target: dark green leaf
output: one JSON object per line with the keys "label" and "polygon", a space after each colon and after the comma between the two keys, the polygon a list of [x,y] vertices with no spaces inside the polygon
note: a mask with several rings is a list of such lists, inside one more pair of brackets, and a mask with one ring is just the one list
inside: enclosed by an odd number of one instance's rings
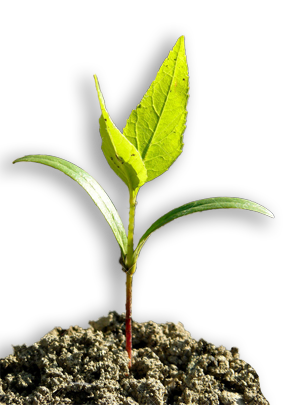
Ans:
{"label": "dark green leaf", "polygon": [[186,204],[175,209],[169,212],[154,222],[141,238],[137,247],[134,254],[135,260],[136,260],[139,254],[142,247],[150,235],[154,231],[177,218],[197,212],[201,212],[209,210],[218,209],[226,209],[233,208],[249,210],[257,212],[266,215],[270,217],[275,217],[272,213],[264,207],[256,203],[249,200],[239,198],[223,197],[214,197],[216,198],[211,198],[199,200]]}
{"label": "dark green leaf", "polygon": [[82,186],[89,195],[100,210],[109,224],[115,236],[123,255],[127,254],[127,238],[123,224],[119,215],[112,202],[108,196],[98,183],[86,172],[77,166],[67,161],[60,158],[47,155],[28,155],[14,161],[13,163],[22,162],[31,162],[40,163],[54,168],[59,170],[67,175],[77,182],[81,186]]}

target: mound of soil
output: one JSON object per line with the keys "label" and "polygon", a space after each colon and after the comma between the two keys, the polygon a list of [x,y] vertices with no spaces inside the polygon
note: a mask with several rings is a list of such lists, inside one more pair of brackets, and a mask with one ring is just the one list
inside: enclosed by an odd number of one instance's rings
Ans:
{"label": "mound of soil", "polygon": [[85,404],[112,405],[135,405],[139,404],[150,405],[184,405],[188,404],[209,405],[270,405],[261,392],[257,372],[248,364],[239,358],[238,348],[233,348],[229,351],[224,346],[216,347],[202,339],[198,341],[192,339],[181,323],[157,324],[151,321],[144,323],[133,322],[133,364],[131,370],[128,369],[128,358],[125,348],[125,316],[111,311],[108,316],[89,322],[91,326],[87,330],[77,326],[64,330],[58,327],[47,334],[38,342],[28,347],[24,345],[14,347],[14,354],[0,360],[0,404],[27,405]]}

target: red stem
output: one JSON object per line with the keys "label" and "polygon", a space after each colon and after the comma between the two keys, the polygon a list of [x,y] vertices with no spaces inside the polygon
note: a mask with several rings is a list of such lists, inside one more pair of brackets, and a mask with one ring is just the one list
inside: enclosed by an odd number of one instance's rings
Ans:
{"label": "red stem", "polygon": [[126,283],[126,350],[128,354],[129,358],[129,365],[128,363],[129,368],[131,368],[132,362],[132,278],[132,274],[127,274]]}

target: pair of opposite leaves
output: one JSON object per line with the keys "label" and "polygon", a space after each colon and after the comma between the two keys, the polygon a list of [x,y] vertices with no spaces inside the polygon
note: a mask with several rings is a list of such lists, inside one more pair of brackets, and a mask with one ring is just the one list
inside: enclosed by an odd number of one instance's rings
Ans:
{"label": "pair of opposite leaves", "polygon": [[[102,140],[102,150],[110,166],[114,171],[128,186],[130,193],[136,194],[141,186],[165,172],[173,163],[182,151],[182,137],[185,127],[187,113],[186,108],[188,96],[188,71],[184,43],[184,37],[180,37],[162,65],[155,79],[146,93],[141,102],[131,114],[122,133],[118,130],[112,121],[106,109],[96,75],[94,77],[102,114],[99,121]],[[112,230],[121,249],[122,257],[126,257],[127,249],[127,236],[121,219],[110,198],[95,180],[87,173],[77,166],[63,159],[47,155],[28,155],[13,162],[29,161],[48,165],[61,171],[73,179],[84,188],[104,215]],[[262,206],[249,200],[239,198],[221,197],[216,197],[196,201],[186,204],[171,211],[154,222],[141,238],[134,253],[134,261],[136,261],[142,247],[152,232],[176,218],[196,212],[200,212],[213,209],[230,208],[239,208],[258,212],[273,217],[272,213]]]}

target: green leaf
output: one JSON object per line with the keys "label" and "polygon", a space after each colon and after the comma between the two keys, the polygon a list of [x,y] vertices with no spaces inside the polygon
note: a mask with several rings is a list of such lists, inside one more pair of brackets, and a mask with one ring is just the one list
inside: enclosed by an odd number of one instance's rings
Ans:
{"label": "green leaf", "polygon": [[101,211],[111,228],[120,247],[123,256],[125,256],[127,252],[127,238],[123,224],[117,211],[109,197],[97,182],[86,172],[77,166],[67,161],[60,158],[47,155],[29,155],[15,160],[13,163],[22,162],[31,162],[40,163],[57,169],[69,176],[85,189],[85,190],[90,196],[96,205]]}
{"label": "green leaf", "polygon": [[102,150],[110,166],[114,171],[126,184],[131,191],[138,189],[146,182],[147,176],[147,172],[139,152],[137,150],[123,135],[116,127],[112,121],[106,109],[103,97],[96,76],[94,76],[99,101],[102,113],[99,121],[100,125],[100,132],[102,139]]}
{"label": "green leaf", "polygon": [[275,217],[272,213],[264,207],[252,201],[240,198],[222,197],[217,197],[213,198],[210,198],[194,201],[179,207],[169,212],[154,222],[141,238],[137,247],[134,254],[135,261],[139,254],[141,249],[148,238],[154,231],[177,218],[197,212],[201,212],[209,210],[218,209],[227,209],[232,208],[243,209],[257,212],[266,215],[270,217]]}
{"label": "green leaf", "polygon": [[182,137],[185,127],[187,111],[186,107],[188,96],[188,71],[184,43],[184,38],[182,35],[178,40],[168,57],[162,65],[156,77],[136,110],[133,110],[129,118],[123,131],[125,136],[136,148],[139,151],[147,169],[147,181],[152,180],[166,171],[174,162],[181,153],[183,144]]}

